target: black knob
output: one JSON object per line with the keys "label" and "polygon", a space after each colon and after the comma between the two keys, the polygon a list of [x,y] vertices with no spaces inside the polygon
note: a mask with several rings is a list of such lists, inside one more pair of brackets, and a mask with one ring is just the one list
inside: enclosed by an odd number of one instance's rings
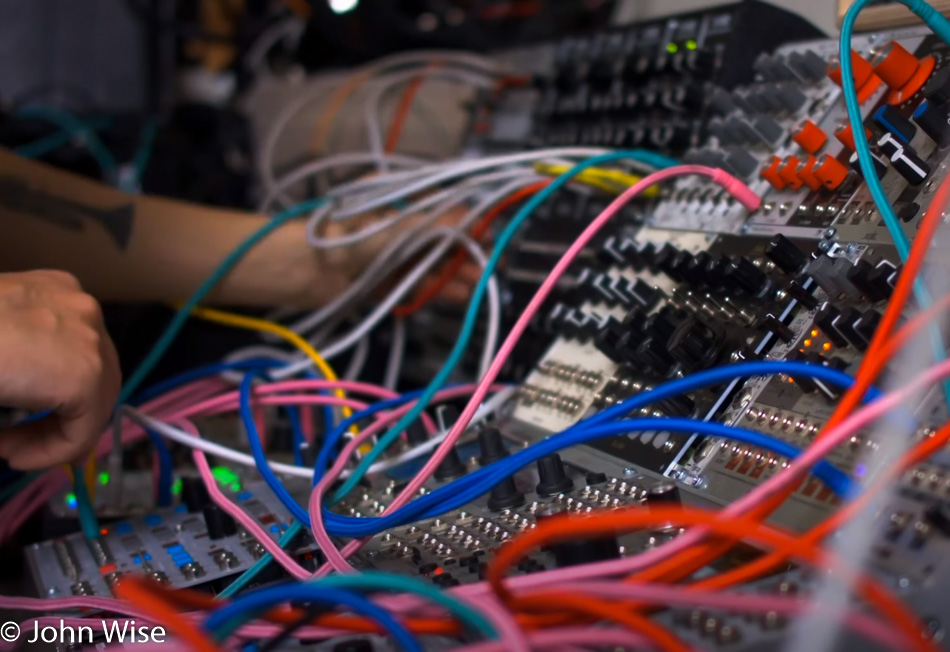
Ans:
{"label": "black knob", "polygon": [[877,311],[873,309],[867,309],[853,325],[855,331],[868,342],[872,340],[879,324],[883,316]]}
{"label": "black knob", "polygon": [[848,341],[838,329],[838,322],[841,318],[841,312],[827,301],[819,311],[815,318],[815,324],[826,336],[831,341],[838,347],[844,347],[848,345]]}
{"label": "black knob", "polygon": [[622,341],[626,331],[622,323],[615,318],[609,317],[605,325],[594,339],[594,346],[609,359],[617,363],[621,362],[621,353]]}
{"label": "black knob", "polygon": [[670,355],[665,343],[665,338],[660,338],[654,335],[649,335],[640,342],[632,356],[633,366],[641,365],[647,369],[665,376],[672,372],[677,361]]}
{"label": "black knob", "polygon": [[564,93],[571,93],[578,89],[581,79],[581,73],[577,64],[569,62],[562,64],[555,77],[555,82],[557,89]]}
{"label": "black knob", "polygon": [[499,511],[522,505],[525,501],[524,495],[518,490],[512,477],[508,477],[503,480],[492,488],[488,501],[488,508],[492,511]]}
{"label": "black knob", "polygon": [[646,490],[646,500],[647,506],[651,508],[664,507],[681,504],[681,498],[678,486],[673,481],[663,481]]}
{"label": "black knob", "polygon": [[632,266],[638,255],[638,250],[634,241],[612,235],[605,239],[597,253],[597,258],[604,266]]}
{"label": "black knob", "polygon": [[696,404],[694,400],[688,396],[682,395],[667,398],[658,403],[662,413],[671,416],[692,416],[695,412],[696,408]]}
{"label": "black knob", "polygon": [[635,271],[641,271],[647,267],[652,267],[657,253],[657,247],[651,242],[642,243],[638,248],[638,254],[637,259],[633,264]]}
{"label": "black knob", "polygon": [[[791,376],[794,385],[798,387],[804,394],[812,394],[818,390],[818,386],[811,377],[805,377]],[[800,352],[796,352],[790,359],[797,361],[806,361],[806,356]]]}
{"label": "black knob", "polygon": [[620,557],[619,544],[615,536],[569,542],[554,545],[551,550],[554,554],[557,567],[566,567],[616,559]]}
{"label": "black knob", "polygon": [[566,472],[560,456],[557,453],[538,459],[537,465],[539,476],[539,482],[535,490],[539,496],[552,496],[568,492],[574,487],[573,482]]}
{"label": "black knob", "polygon": [[792,281],[785,289],[786,293],[807,309],[810,310],[818,306],[818,300],[813,296],[816,286],[813,282],[811,289],[806,289],[802,284],[797,281]]}
{"label": "black knob", "polygon": [[803,53],[795,52],[791,53],[788,58],[788,63],[795,73],[804,79],[812,81],[820,81],[825,77],[827,65],[826,61],[812,50],[807,50]]}
{"label": "black knob", "polygon": [[599,91],[604,91],[609,90],[615,77],[615,67],[613,61],[606,59],[599,59],[592,62],[589,66],[587,76],[588,81],[592,87]]}
{"label": "black knob", "polygon": [[676,247],[666,242],[660,249],[655,256],[651,270],[655,273],[662,271],[668,274],[674,260],[679,251]]}
{"label": "black knob", "polygon": [[787,274],[792,275],[800,271],[808,260],[807,255],[794,243],[782,234],[778,234],[769,242],[765,249],[765,255],[780,269]]}
{"label": "black knob", "polygon": [[892,293],[900,274],[900,267],[896,267],[888,260],[879,261],[869,279],[875,286],[886,292],[888,299]]}
{"label": "black knob", "polygon": [[590,268],[583,268],[577,276],[577,283],[582,297],[597,302],[601,302],[611,306],[615,306],[619,299],[610,287],[610,279],[606,274]]}
{"label": "black knob", "polygon": [[704,251],[696,254],[692,257],[683,273],[687,281],[698,288],[703,288],[709,285],[708,269],[712,261],[710,254]]}
{"label": "black knob", "polygon": [[634,53],[627,58],[624,64],[623,73],[624,80],[632,82],[642,80],[649,74],[651,67],[651,60],[648,54],[640,54]]}
{"label": "black knob", "polygon": [[447,455],[437,467],[434,473],[436,479],[442,481],[459,477],[465,474],[466,468],[459,455],[457,448],[453,445],[449,450]]}
{"label": "black knob", "polygon": [[[881,179],[886,174],[888,167],[886,161],[880,156],[872,152],[871,157],[878,179]],[[855,151],[849,159],[849,163],[861,178],[864,179],[864,173],[861,167],[857,153]]]}
{"label": "black knob", "polygon": [[882,287],[881,279],[875,275],[875,269],[870,263],[863,259],[859,259],[847,272],[847,278],[869,301],[874,302],[883,300],[890,295],[890,289],[885,280]]}
{"label": "black knob", "polygon": [[767,289],[769,282],[767,275],[744,256],[732,261],[727,271],[727,279],[734,286],[752,296],[759,296]]}
{"label": "black knob", "polygon": [[717,259],[710,259],[707,265],[706,272],[706,276],[708,280],[708,286],[712,289],[724,289],[727,284],[728,274],[731,268],[732,262],[727,256],[722,255]]}
{"label": "black knob", "polygon": [[[925,101],[918,107],[913,116],[914,120],[923,131],[941,147],[945,147],[950,144],[950,102],[936,103],[932,101]],[[941,72],[946,72],[949,68],[944,68]]]}
{"label": "black knob", "polygon": [[699,49],[687,51],[684,58],[684,62],[685,68],[700,78],[710,76],[715,70],[717,59],[717,54],[715,50],[708,48],[697,48]]}
{"label": "black knob", "polygon": [[628,286],[628,292],[635,302],[647,310],[652,309],[659,302],[661,294],[659,290],[638,278]]}
{"label": "black knob", "polygon": [[608,479],[606,474],[602,472],[590,472],[585,476],[585,481],[588,486],[593,486],[602,484],[606,483]]}
{"label": "black knob", "polygon": [[837,328],[855,348],[863,352],[867,351],[870,338],[865,338],[863,334],[857,331],[856,327],[861,321],[863,314],[855,308],[849,308],[843,313]]}
{"label": "black knob", "polygon": [[933,74],[924,88],[924,95],[929,102],[939,105],[950,103],[950,69],[944,67]]}
{"label": "black knob", "polygon": [[234,535],[237,531],[236,523],[233,518],[218,506],[214,504],[209,504],[203,508],[203,515],[207,527],[208,535],[211,540],[217,540]]}
{"label": "black knob", "polygon": [[182,501],[186,504],[188,513],[194,513],[202,510],[211,503],[210,497],[207,489],[201,478],[187,477],[182,479]]}
{"label": "black knob", "polygon": [[891,164],[908,183],[915,186],[923,183],[929,178],[931,171],[930,167],[909,144],[902,143],[890,133],[886,133],[878,142],[882,152],[887,156]]}
{"label": "black knob", "polygon": [[786,343],[793,341],[795,335],[793,330],[772,314],[767,314],[758,325],[759,329],[767,330]]}
{"label": "black knob", "polygon": [[626,314],[623,321],[623,326],[626,332],[635,334],[639,336],[645,332],[649,322],[649,317],[645,311],[635,307]]}
{"label": "black knob", "polygon": [[680,150],[690,146],[692,140],[693,132],[689,125],[681,122],[674,123],[666,123],[652,127],[649,132],[648,141],[651,145],[659,149],[676,150]]}
{"label": "black knob", "polygon": [[920,214],[921,206],[916,202],[911,201],[904,204],[898,209],[897,214],[898,218],[904,223],[908,223],[915,219]]}
{"label": "black knob", "polygon": [[480,452],[479,462],[481,466],[486,466],[494,462],[507,456],[508,452],[506,448],[500,432],[497,428],[490,426],[486,426],[479,432],[478,437]]}
{"label": "black knob", "polygon": [[691,370],[706,368],[714,364],[721,350],[722,337],[711,328],[694,318],[690,317],[679,325],[669,340],[668,349],[673,358],[680,362],[684,368]]}
{"label": "black knob", "polygon": [[406,437],[407,441],[410,445],[415,446],[425,443],[428,439],[428,435],[424,425],[421,421],[417,420],[410,425],[406,430]]}

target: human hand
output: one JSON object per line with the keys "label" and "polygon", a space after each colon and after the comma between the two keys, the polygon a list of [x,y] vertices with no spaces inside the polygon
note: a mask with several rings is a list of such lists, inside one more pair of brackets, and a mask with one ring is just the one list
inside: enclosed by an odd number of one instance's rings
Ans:
{"label": "human hand", "polygon": [[11,467],[23,470],[38,469],[65,462],[80,462],[92,450],[111,415],[119,390],[121,378],[116,350],[105,329],[99,305],[92,297],[84,293],[75,277],[60,271],[35,271],[22,273],[0,274],[0,405],[27,410],[52,410],[54,414],[47,418],[0,432],[0,457],[7,459]]}

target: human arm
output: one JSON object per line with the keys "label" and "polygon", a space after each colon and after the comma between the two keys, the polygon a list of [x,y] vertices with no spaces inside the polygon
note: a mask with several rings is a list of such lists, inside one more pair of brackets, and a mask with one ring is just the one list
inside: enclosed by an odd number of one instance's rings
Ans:
{"label": "human arm", "polygon": [[[178,201],[146,196],[134,196],[42,164],[24,160],[0,148],[0,271],[20,271],[43,268],[66,270],[78,278],[84,289],[101,300],[177,302],[190,295],[234,248],[262,226],[268,218],[243,211],[215,209]],[[207,301],[235,305],[308,307],[323,304],[341,291],[371,253],[367,246],[350,250],[343,256],[319,256],[306,246],[304,220],[287,223],[262,241],[220,282]]]}

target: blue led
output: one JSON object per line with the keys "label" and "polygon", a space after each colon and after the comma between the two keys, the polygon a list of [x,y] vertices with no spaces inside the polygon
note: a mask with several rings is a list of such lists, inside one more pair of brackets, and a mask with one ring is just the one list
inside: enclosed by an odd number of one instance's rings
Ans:
{"label": "blue led", "polygon": [[184,547],[178,543],[174,545],[170,546],[166,549],[168,553],[173,556],[180,553],[184,552]]}
{"label": "blue led", "polygon": [[187,505],[182,504],[176,507],[175,506],[174,512],[179,514],[188,512],[187,511]]}
{"label": "blue led", "polygon": [[150,561],[152,560],[152,556],[148,553],[147,552],[144,556],[145,561]]}
{"label": "blue led", "polygon": [[130,523],[122,521],[124,522],[119,522],[114,525],[114,531],[119,534],[124,535],[132,533],[133,529]]}
{"label": "blue led", "polygon": [[242,501],[243,501],[247,500],[251,498],[253,494],[248,491],[244,491],[236,495],[237,500]]}
{"label": "blue led", "polygon": [[280,527],[276,524],[274,524],[270,526],[270,532],[274,533],[276,534],[280,532]]}
{"label": "blue led", "polygon": [[138,565],[142,563],[142,558],[139,556],[137,555],[133,557],[133,562]]}
{"label": "blue led", "polygon": [[144,522],[149,526],[153,527],[161,524],[163,520],[161,516],[157,514],[149,514],[144,517]]}

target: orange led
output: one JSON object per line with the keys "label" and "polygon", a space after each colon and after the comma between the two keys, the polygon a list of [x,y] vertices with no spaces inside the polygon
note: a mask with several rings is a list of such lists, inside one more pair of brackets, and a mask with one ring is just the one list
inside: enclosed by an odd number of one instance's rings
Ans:
{"label": "orange led", "polygon": [[828,351],[831,350],[832,346],[833,345],[829,342],[825,342],[822,347],[824,351]]}
{"label": "orange led", "polygon": [[810,339],[806,339],[803,343],[805,347],[811,347],[812,345],[812,340]]}
{"label": "orange led", "polygon": [[819,331],[816,329],[811,331],[811,335],[813,338],[818,336],[819,335]]}

